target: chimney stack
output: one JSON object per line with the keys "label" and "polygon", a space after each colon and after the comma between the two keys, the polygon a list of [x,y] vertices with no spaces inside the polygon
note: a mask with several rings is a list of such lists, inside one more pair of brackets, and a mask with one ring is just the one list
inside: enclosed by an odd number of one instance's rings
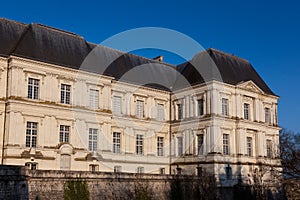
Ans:
{"label": "chimney stack", "polygon": [[163,61],[163,56],[160,55],[152,59],[159,62],[161,62]]}

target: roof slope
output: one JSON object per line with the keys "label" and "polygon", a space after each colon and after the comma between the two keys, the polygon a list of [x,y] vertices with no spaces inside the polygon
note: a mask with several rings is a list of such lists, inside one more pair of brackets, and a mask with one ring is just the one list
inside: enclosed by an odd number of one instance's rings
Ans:
{"label": "roof slope", "polygon": [[[25,24],[1,18],[0,19],[0,55],[4,56],[15,55],[17,56],[73,68],[111,76],[118,80],[121,79],[125,81],[136,83],[149,83],[148,86],[166,90],[173,84],[173,88],[181,88],[187,86],[201,83],[211,80],[218,80],[229,84],[236,85],[241,82],[251,80],[267,94],[275,95],[257,73],[249,62],[237,57],[212,49],[207,49],[205,54],[199,52],[191,61],[175,66],[165,63],[159,62],[128,53],[93,44],[88,42],[81,36],[68,32],[39,24]],[[91,51],[98,50],[97,63],[86,63],[88,67],[82,66],[87,56],[90,56]],[[141,77],[141,72],[124,77],[128,72],[145,65],[149,67],[143,68],[143,74]],[[173,73],[175,67],[180,74]]]}
{"label": "roof slope", "polygon": [[[177,66],[178,71],[188,80],[191,85],[203,83],[212,80],[217,80],[229,84],[234,85],[251,80],[266,93],[271,95],[275,95],[263,80],[258,74],[253,67],[248,61],[243,59],[211,48],[202,53],[197,54],[191,61],[181,64]],[[199,70],[201,73],[200,75]]]}

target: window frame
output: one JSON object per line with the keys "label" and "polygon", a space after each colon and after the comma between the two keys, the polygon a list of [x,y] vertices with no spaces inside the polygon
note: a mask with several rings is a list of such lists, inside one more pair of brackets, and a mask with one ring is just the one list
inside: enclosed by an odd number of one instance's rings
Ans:
{"label": "window frame", "polygon": [[247,152],[247,156],[252,157],[253,157],[253,138],[248,136],[246,138],[246,144]]}
{"label": "window frame", "polygon": [[225,133],[223,133],[223,155],[230,155],[230,135]]}
{"label": "window frame", "polygon": [[265,123],[270,124],[271,124],[271,109],[267,107],[264,108],[265,116]]}
{"label": "window frame", "polygon": [[71,86],[72,85],[68,84],[61,83],[61,88],[60,86],[61,92],[60,90],[61,94],[60,99],[60,103],[65,104],[71,104]]}
{"label": "window frame", "polygon": [[165,109],[164,104],[162,104],[158,103],[157,106],[157,115],[156,119],[159,121],[164,121],[165,119]]}
{"label": "window frame", "polygon": [[184,153],[183,148],[183,137],[181,136],[179,137],[177,137],[177,152],[178,156],[183,156]]}
{"label": "window frame", "polygon": [[119,132],[113,132],[113,153],[118,154],[122,153],[121,152],[121,133]]}
{"label": "window frame", "polygon": [[36,148],[37,146],[38,129],[38,123],[36,122],[27,121],[26,126],[26,133],[25,146],[31,148]]}
{"label": "window frame", "polygon": [[88,150],[92,152],[97,152],[98,150],[98,141],[99,129],[95,128],[89,128],[88,139]]}
{"label": "window frame", "polygon": [[204,134],[198,134],[197,137],[197,142],[198,152],[197,152],[199,156],[204,155]]}
{"label": "window frame", "polygon": [[70,133],[71,127],[67,125],[60,125],[59,134],[59,142],[62,143],[70,143]]}
{"label": "window frame", "polygon": [[[122,115],[122,97],[120,96],[114,95],[113,98],[113,111],[112,111],[114,115]],[[117,105],[119,105],[118,107],[117,109]]]}
{"label": "window frame", "polygon": [[28,78],[27,91],[27,98],[30,99],[38,100],[39,98],[39,94],[40,80],[35,78]]}
{"label": "window frame", "polygon": [[204,100],[205,99],[201,98],[197,100],[197,110],[198,108],[197,116],[203,116],[204,114]]}
{"label": "window frame", "polygon": [[250,104],[248,103],[244,103],[244,119],[246,120],[250,120]]}
{"label": "window frame", "polygon": [[178,120],[182,120],[183,118],[183,108],[182,103],[177,103],[177,114]]}
{"label": "window frame", "polygon": [[267,139],[266,142],[266,154],[267,158],[273,158],[272,154],[273,152],[272,140],[271,139]]}
{"label": "window frame", "polygon": [[139,155],[143,155],[144,153],[144,136],[141,134],[137,134],[136,137],[136,154]]}
{"label": "window frame", "polygon": [[99,108],[99,91],[98,89],[90,88],[89,91],[89,106],[90,108],[95,110]]}
{"label": "window frame", "polygon": [[222,115],[225,116],[229,116],[229,102],[228,98],[222,98],[221,102],[222,100]]}
{"label": "window frame", "polygon": [[157,137],[157,156],[164,156],[164,137]]}
{"label": "window frame", "polygon": [[142,100],[136,100],[136,117],[141,118],[145,117],[144,116],[144,106],[145,108],[144,103],[146,103]]}

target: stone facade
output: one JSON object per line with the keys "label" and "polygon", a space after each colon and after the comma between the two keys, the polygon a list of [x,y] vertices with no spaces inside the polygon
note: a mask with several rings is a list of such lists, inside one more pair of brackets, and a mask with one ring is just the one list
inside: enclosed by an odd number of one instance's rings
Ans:
{"label": "stone facade", "polygon": [[[169,90],[120,81],[115,77],[86,71],[73,67],[40,59],[28,57],[12,53],[0,57],[0,115],[1,163],[7,165],[21,165],[31,169],[138,173],[161,174],[196,174],[207,173],[214,174],[218,183],[223,186],[231,186],[240,182],[253,183],[253,176],[258,174],[262,166],[279,166],[281,162],[278,158],[279,130],[277,118],[277,105],[278,97],[272,93],[247,61],[216,50],[209,50],[213,54],[246,66],[251,72],[250,80],[245,79],[233,84],[225,81],[211,80],[204,83],[195,84],[188,88],[178,88],[171,92]],[[36,35],[47,31],[49,41],[51,34],[59,34],[63,37],[83,40],[77,36],[71,35],[62,31],[39,25],[28,25],[28,34],[36,30]],[[146,58],[134,57],[134,59],[141,59],[149,62]],[[220,75],[225,78],[226,73]],[[158,63],[165,66],[169,64]]]}

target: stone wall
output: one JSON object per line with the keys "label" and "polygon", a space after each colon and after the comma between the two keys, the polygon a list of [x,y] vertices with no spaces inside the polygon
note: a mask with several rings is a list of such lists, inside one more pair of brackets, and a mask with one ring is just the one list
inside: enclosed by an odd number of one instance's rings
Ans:
{"label": "stone wall", "polygon": [[59,171],[37,170],[25,170],[28,181],[29,199],[50,199],[63,199],[65,183],[68,181],[77,181],[86,182],[87,184],[90,195],[90,199],[131,199],[132,195],[134,195],[134,189],[138,187],[146,188],[153,198],[154,199],[168,199],[168,193],[170,186],[170,177],[166,175],[132,174],[120,173],[94,172],[72,171]]}
{"label": "stone wall", "polygon": [[[222,188],[218,187],[213,176],[204,175],[200,177],[194,176],[176,176],[148,174],[116,173],[104,172],[74,171],[48,170],[26,170],[20,166],[10,166],[0,165],[0,199],[19,199],[24,200],[28,199],[32,200],[45,199],[64,199],[66,188],[73,184],[74,188],[82,184],[88,193],[86,199],[122,199],[126,200],[137,199],[222,199],[242,199],[246,191],[249,196],[253,196],[253,190],[250,186],[230,187]],[[67,199],[77,199],[84,200],[85,198],[79,198],[79,194],[87,194],[79,187],[79,192]],[[279,195],[276,199],[282,199]],[[293,190],[291,193],[296,194]]]}
{"label": "stone wall", "polygon": [[0,199],[12,200],[19,199],[28,199],[28,183],[25,175],[25,171],[23,167],[14,166],[10,166],[0,165]]}

